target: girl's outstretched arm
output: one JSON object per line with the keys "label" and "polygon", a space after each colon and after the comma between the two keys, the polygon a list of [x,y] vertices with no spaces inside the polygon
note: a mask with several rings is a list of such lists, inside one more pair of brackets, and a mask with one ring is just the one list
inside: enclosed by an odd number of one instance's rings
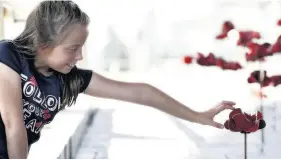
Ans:
{"label": "girl's outstretched arm", "polygon": [[123,82],[109,79],[97,73],[93,73],[91,80],[85,92],[86,94],[97,97],[119,100],[149,106],[164,112],[168,114],[191,122],[198,123],[204,125],[208,125],[219,128],[224,128],[223,124],[218,123],[213,121],[214,116],[224,110],[229,109],[234,109],[235,102],[224,101],[204,112],[197,112],[182,104],[170,96],[155,87],[145,83],[137,83]]}

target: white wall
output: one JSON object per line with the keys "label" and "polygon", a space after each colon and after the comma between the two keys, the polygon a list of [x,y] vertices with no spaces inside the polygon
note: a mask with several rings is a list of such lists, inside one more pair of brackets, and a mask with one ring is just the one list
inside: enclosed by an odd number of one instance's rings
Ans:
{"label": "white wall", "polygon": [[[238,48],[233,43],[234,39],[222,41],[217,41],[213,38],[220,30],[222,22],[227,19],[232,20],[237,28],[242,29],[253,29],[261,32],[263,37],[262,41],[274,42],[281,31],[280,27],[275,25],[277,20],[281,14],[281,4],[277,1],[258,1],[252,0],[246,1],[228,0],[224,1],[218,0],[167,0],[163,1],[153,0],[102,0],[93,0],[90,5],[88,0],[75,0],[79,5],[91,18],[91,23],[89,27],[90,34],[86,43],[85,51],[83,64],[87,64],[90,69],[101,70],[106,60],[103,57],[104,48],[110,40],[108,29],[110,27],[115,31],[117,36],[126,47],[130,55],[130,66],[133,71],[144,71],[151,67],[152,64],[157,62],[161,55],[166,54],[177,57],[188,54],[194,54],[199,51],[206,53],[212,52],[229,60],[239,60],[245,51]],[[23,29],[24,23],[13,24],[10,19],[5,19],[5,26],[10,26],[5,28],[5,38],[11,38],[16,36]],[[19,8],[15,8],[15,12],[20,12]],[[23,10],[26,13],[28,9]],[[40,0],[32,0],[35,2]],[[29,10],[33,9],[30,6]]]}
{"label": "white wall", "polygon": [[4,24],[4,18],[3,20],[4,16],[3,18],[4,14],[3,15],[4,12],[3,7],[1,1],[0,3],[0,38],[1,40],[4,36],[4,26],[3,22]]}

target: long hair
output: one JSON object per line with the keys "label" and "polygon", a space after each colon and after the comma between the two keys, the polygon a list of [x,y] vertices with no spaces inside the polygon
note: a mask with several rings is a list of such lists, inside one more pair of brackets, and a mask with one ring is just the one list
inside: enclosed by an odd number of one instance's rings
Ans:
{"label": "long hair", "polygon": [[[57,47],[67,34],[67,31],[69,27],[75,24],[79,24],[87,26],[89,23],[89,19],[88,15],[81,10],[78,5],[71,1],[42,1],[29,15],[27,19],[25,27],[22,33],[12,41],[15,47],[18,52],[28,56],[35,57],[37,50],[41,46]],[[62,87],[61,88],[62,96],[61,100],[62,104],[61,108],[64,109],[66,105],[70,106],[75,103],[79,93],[79,89],[83,82],[82,77],[78,74],[76,66],[67,74],[65,74],[54,71],[54,72],[59,78],[61,82]]]}

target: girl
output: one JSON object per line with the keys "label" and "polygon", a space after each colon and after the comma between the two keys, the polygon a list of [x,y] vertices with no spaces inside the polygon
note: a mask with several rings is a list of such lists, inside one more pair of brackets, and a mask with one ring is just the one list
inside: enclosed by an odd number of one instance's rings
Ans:
{"label": "girl", "polygon": [[82,59],[82,47],[88,36],[88,32],[87,27],[89,23],[89,18],[73,1],[43,1],[31,12],[27,19],[25,28],[19,36],[12,40],[4,40],[0,41],[0,154],[1,158],[14,158],[16,159],[27,158],[29,146],[40,139],[40,131],[44,125],[51,122],[56,114],[67,106],[74,104],[77,98],[78,94],[83,93],[93,96],[126,101],[153,107],[166,113],[185,120],[204,125],[208,125],[219,128],[223,128],[222,124],[213,121],[214,116],[225,109],[233,109],[234,102],[223,102],[212,108],[204,112],[197,112],[190,109],[156,88],[148,84],[142,83],[129,83],[111,80],[98,74],[93,71],[75,67],[77,62]]}

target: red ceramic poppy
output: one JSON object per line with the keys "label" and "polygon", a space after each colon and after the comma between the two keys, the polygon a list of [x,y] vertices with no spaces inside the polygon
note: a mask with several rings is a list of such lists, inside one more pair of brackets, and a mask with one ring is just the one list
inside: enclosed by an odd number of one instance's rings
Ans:
{"label": "red ceramic poppy", "polygon": [[245,113],[244,114],[240,108],[236,108],[229,114],[229,118],[224,124],[225,128],[229,130],[234,132],[249,133],[254,132],[260,129],[263,129],[266,125],[265,121],[263,119],[262,113],[258,111],[257,114],[252,115]]}
{"label": "red ceramic poppy", "polygon": [[260,39],[261,37],[261,36],[259,32],[251,31],[240,31],[239,34],[239,38],[237,44],[239,46],[246,46],[250,43],[251,43],[253,39]]}
{"label": "red ceramic poppy", "polygon": [[269,52],[272,54],[279,52],[281,52],[281,34],[277,39],[277,41],[270,47]]}
{"label": "red ceramic poppy", "polygon": [[277,22],[277,25],[280,26],[281,26],[281,20],[280,18]]}
{"label": "red ceramic poppy", "polygon": [[191,64],[193,59],[191,56],[184,56],[184,63],[187,64]]}
{"label": "red ceramic poppy", "polygon": [[235,70],[242,69],[242,67],[239,63],[235,62],[228,62],[224,63],[224,64],[221,68],[224,70]]}
{"label": "red ceramic poppy", "polygon": [[270,52],[271,45],[269,43],[265,43],[261,45],[256,43],[251,42],[249,43],[248,43],[247,47],[248,47],[250,51],[244,56],[246,56],[246,60],[249,61],[255,61],[260,60],[258,61],[263,61],[265,60],[264,57],[269,56],[273,55],[272,54],[271,50]]}
{"label": "red ceramic poppy", "polygon": [[228,62],[221,58],[219,58],[215,57],[213,53],[211,51],[207,57],[204,57],[204,55],[200,53],[199,52],[197,58],[197,62],[199,65],[206,66],[217,66],[224,70],[237,70],[242,68],[242,66],[237,62]]}
{"label": "red ceramic poppy", "polygon": [[223,24],[221,31],[221,33],[215,37],[217,38],[215,39],[222,39],[226,38],[229,31],[235,28],[232,22],[228,21],[225,21]]}
{"label": "red ceramic poppy", "polygon": [[265,70],[263,74],[264,79],[260,79],[260,71],[253,71],[248,79],[247,78],[248,83],[260,83],[261,85],[261,87],[274,86],[276,87],[277,86],[281,84],[281,75],[276,75],[269,77],[267,75]]}

